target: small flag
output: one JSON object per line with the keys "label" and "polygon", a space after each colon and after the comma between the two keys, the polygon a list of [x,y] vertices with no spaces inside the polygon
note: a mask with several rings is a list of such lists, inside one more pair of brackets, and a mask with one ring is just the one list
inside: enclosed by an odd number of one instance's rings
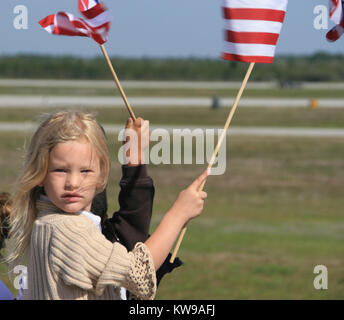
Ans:
{"label": "small flag", "polygon": [[329,31],[326,36],[327,40],[330,42],[334,42],[339,39],[344,32],[344,1],[340,0],[330,0],[329,3],[330,15],[330,19],[337,25]]}
{"label": "small flag", "polygon": [[92,0],[79,0],[79,9],[86,19],[79,18],[70,13],[60,12],[48,16],[39,22],[42,27],[49,33],[54,34],[72,36],[79,36],[90,37],[98,43],[103,45],[108,39],[108,33],[110,29],[111,19],[108,11],[106,7],[98,1]]}
{"label": "small flag", "polygon": [[272,63],[274,57],[276,46],[286,14],[288,0],[222,0],[223,3],[222,7],[225,26],[224,43],[224,49],[221,57],[226,60],[232,60],[245,62]]}

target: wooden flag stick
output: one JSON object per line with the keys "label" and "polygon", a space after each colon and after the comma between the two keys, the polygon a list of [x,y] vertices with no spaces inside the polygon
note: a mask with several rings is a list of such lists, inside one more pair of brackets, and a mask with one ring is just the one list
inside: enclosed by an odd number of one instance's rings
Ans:
{"label": "wooden flag stick", "polygon": [[[219,150],[226,134],[235,112],[237,108],[243,92],[246,86],[252,71],[255,64],[255,63],[251,62],[245,76],[245,77],[238,93],[235,101],[233,107],[232,107],[224,127],[224,129],[221,135],[213,154],[211,159],[208,165],[208,169],[211,169],[214,163]],[[180,234],[169,262],[173,263],[175,258],[177,254],[182,241],[187,229],[187,225],[185,225],[182,230]],[[204,180],[198,190],[199,192],[203,190],[206,180]]]}
{"label": "wooden flag stick", "polygon": [[114,69],[110,59],[104,45],[100,45],[100,47],[106,60],[111,72],[118,89],[119,90],[125,104],[133,121],[137,120],[136,119],[135,115],[130,105],[124,92],[117,76]]}

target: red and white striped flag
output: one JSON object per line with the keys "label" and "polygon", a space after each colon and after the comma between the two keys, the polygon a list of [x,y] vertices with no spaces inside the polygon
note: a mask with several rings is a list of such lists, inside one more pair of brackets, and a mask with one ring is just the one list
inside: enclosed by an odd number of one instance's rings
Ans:
{"label": "red and white striped flag", "polygon": [[341,0],[330,0],[329,3],[330,15],[330,19],[337,25],[329,31],[326,36],[327,40],[331,42],[333,42],[339,39],[344,32],[344,2]]}
{"label": "red and white striped flag", "polygon": [[285,18],[288,0],[223,0],[222,8],[225,26],[225,38],[224,49],[221,57],[226,60],[232,60],[245,62],[272,63],[273,61],[276,46],[283,23]]}
{"label": "red and white striped flag", "polygon": [[100,44],[104,44],[108,39],[108,33],[110,29],[111,19],[108,11],[105,5],[95,0],[79,0],[79,9],[86,19],[79,18],[70,13],[60,12],[48,16],[39,22],[42,27],[48,32],[52,34],[90,37]]}

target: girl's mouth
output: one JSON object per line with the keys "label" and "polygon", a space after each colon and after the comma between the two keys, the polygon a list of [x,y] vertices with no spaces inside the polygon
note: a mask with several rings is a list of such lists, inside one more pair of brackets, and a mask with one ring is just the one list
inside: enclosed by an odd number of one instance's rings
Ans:
{"label": "girl's mouth", "polygon": [[82,196],[77,193],[66,193],[62,195],[62,198],[68,202],[75,202],[79,201]]}

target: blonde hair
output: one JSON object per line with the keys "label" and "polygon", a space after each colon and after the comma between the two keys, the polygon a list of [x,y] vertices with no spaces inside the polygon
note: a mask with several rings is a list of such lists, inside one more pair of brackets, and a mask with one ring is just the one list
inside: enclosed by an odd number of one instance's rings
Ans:
{"label": "blonde hair", "polygon": [[36,216],[36,201],[43,188],[39,187],[47,174],[50,151],[59,143],[86,138],[96,152],[99,158],[102,183],[100,188],[96,191],[100,192],[105,189],[108,179],[110,171],[110,158],[106,140],[105,133],[92,114],[86,113],[79,111],[61,111],[49,115],[40,125],[34,134],[32,138],[27,152],[22,171],[17,180],[15,191],[13,195],[13,206],[10,218],[9,253],[7,260],[11,267],[24,262],[27,257],[32,229]]}

